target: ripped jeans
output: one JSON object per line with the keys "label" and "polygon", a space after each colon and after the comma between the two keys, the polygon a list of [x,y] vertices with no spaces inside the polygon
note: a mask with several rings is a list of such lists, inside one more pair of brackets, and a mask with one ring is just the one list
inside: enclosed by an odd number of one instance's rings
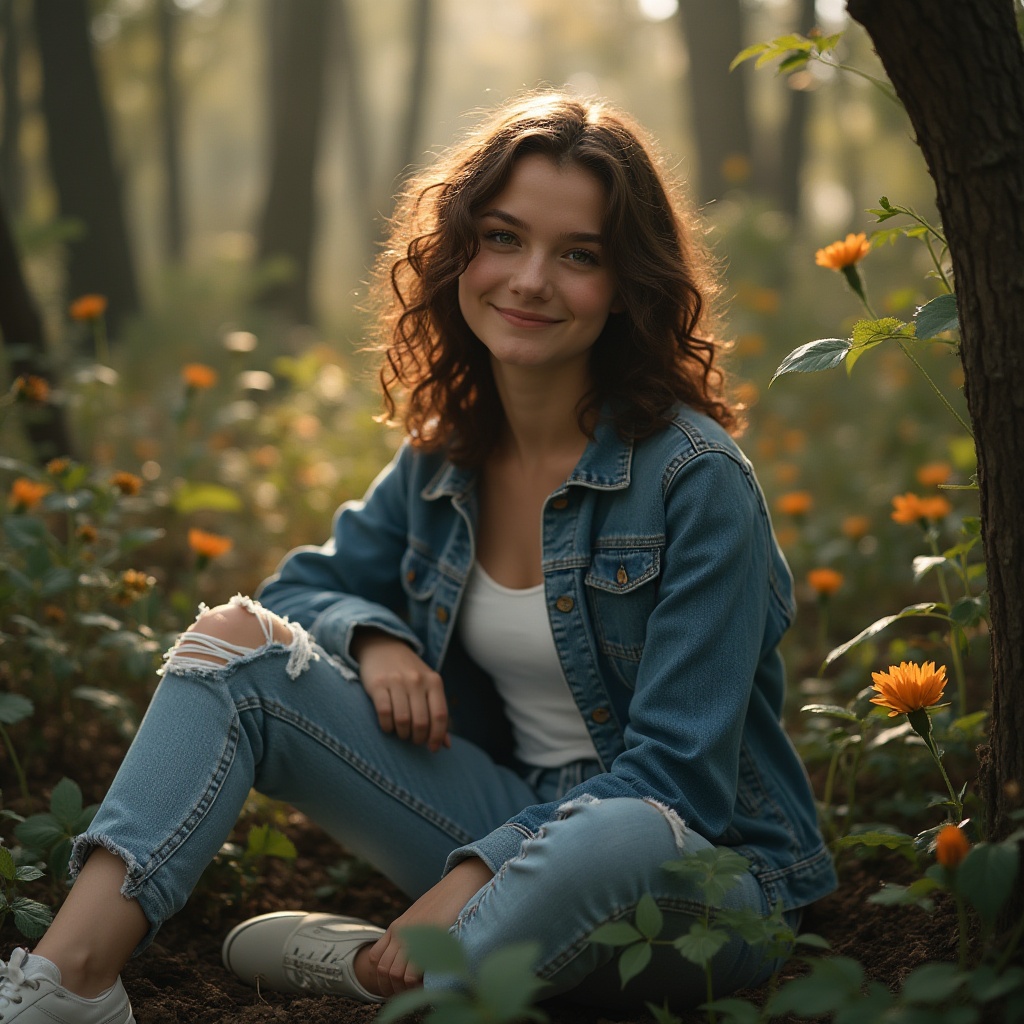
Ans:
{"label": "ripped jeans", "polygon": [[[256,603],[234,599],[259,617],[267,640],[259,649],[235,648],[187,632],[168,655],[164,675],[132,745],[88,831],[76,840],[72,858],[73,875],[97,844],[122,857],[128,868],[122,894],[137,899],[151,925],[140,951],[167,917],[179,910],[231,830],[251,789],[292,804],[415,899],[439,880],[449,852],[490,832],[528,804],[553,800],[601,770],[595,761],[521,774],[493,762],[485,751],[453,735],[451,747],[432,752],[381,731],[372,703],[360,684],[293,623],[290,644],[276,642]],[[704,973],[669,947],[657,946],[651,966],[621,994],[614,948],[589,943],[588,935],[603,922],[633,919],[635,905],[646,891],[654,896],[666,919],[661,939],[685,933],[703,911],[700,891],[660,868],[664,862],[711,844],[640,798],[571,804],[470,900],[454,926],[472,966],[506,944],[529,940],[541,944],[535,972],[548,983],[545,994],[569,993],[573,1000],[633,1008],[647,1000],[687,1007],[705,999]],[[734,936],[712,962],[716,996],[764,980],[777,963]],[[727,894],[730,906],[749,906],[767,915],[771,909],[753,875]],[[220,654],[222,665],[194,656],[203,652]],[[426,975],[425,986],[443,986],[446,980]]]}

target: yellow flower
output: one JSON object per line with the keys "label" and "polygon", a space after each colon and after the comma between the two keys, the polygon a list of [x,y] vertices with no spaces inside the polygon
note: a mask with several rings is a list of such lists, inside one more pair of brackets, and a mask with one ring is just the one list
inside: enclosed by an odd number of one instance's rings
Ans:
{"label": "yellow flower", "polygon": [[187,387],[198,390],[210,389],[216,385],[218,378],[216,370],[206,364],[196,363],[189,363],[182,368],[182,377]]}
{"label": "yellow flower", "polygon": [[813,496],[807,491],[795,491],[783,494],[777,499],[776,506],[782,513],[792,516],[800,516],[809,512],[813,505]]}
{"label": "yellow flower", "polygon": [[824,248],[817,250],[815,258],[817,265],[838,271],[856,264],[869,252],[871,247],[864,232],[856,234],[849,233],[844,241],[836,241]]}
{"label": "yellow flower", "polygon": [[141,478],[129,472],[123,471],[118,471],[110,479],[110,485],[126,495],[137,495],[140,491],[142,486],[142,482]]}
{"label": "yellow flower", "polygon": [[188,543],[190,547],[200,558],[213,559],[226,554],[233,546],[233,539],[198,529],[193,528],[188,531]]}
{"label": "yellow flower", "polygon": [[946,667],[941,665],[937,671],[934,662],[926,662],[920,665],[912,662],[903,662],[898,666],[890,666],[888,672],[872,672],[873,686],[879,696],[869,698],[871,702],[890,709],[888,718],[933,706],[941,699],[946,683]]}
{"label": "yellow flower", "polygon": [[852,540],[858,540],[867,534],[871,525],[871,521],[867,516],[859,515],[852,515],[845,518],[841,525],[841,530],[844,535]]}
{"label": "yellow flower", "polygon": [[50,394],[50,386],[47,380],[39,376],[31,375],[26,375],[17,377],[14,384],[18,396],[28,402],[39,404],[43,404],[48,401]]}
{"label": "yellow flower", "polygon": [[24,476],[13,481],[9,494],[8,502],[10,507],[18,511],[30,511],[39,505],[45,495],[52,490],[50,485],[32,480]]}
{"label": "yellow flower", "polygon": [[821,567],[810,570],[807,575],[807,581],[810,587],[818,594],[826,597],[832,595],[840,588],[844,581],[843,574],[833,569],[826,567]]}
{"label": "yellow flower", "polygon": [[932,462],[920,466],[916,473],[917,480],[923,486],[936,486],[946,483],[952,474],[952,468],[947,462]]}
{"label": "yellow flower", "polygon": [[954,869],[965,859],[970,849],[970,843],[957,825],[949,824],[941,829],[936,837],[936,860],[947,869]]}
{"label": "yellow flower", "polygon": [[69,312],[72,319],[82,321],[95,320],[102,316],[107,306],[107,300],[105,296],[97,294],[87,294],[79,297],[70,304]]}

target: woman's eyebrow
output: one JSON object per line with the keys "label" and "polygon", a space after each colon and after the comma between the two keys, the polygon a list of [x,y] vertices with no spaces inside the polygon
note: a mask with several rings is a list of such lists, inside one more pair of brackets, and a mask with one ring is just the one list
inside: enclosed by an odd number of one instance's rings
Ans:
{"label": "woman's eyebrow", "polygon": [[[520,230],[529,230],[529,225],[524,221],[509,212],[496,208],[492,208],[483,211],[478,215],[481,219],[491,217]],[[603,244],[603,238],[599,233],[587,232],[569,232],[559,235],[560,240],[598,244]]]}

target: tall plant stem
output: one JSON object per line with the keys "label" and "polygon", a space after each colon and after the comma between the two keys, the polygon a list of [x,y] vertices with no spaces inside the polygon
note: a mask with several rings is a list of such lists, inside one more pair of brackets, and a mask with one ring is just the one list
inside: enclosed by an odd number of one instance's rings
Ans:
{"label": "tall plant stem", "polygon": [[910,359],[922,374],[938,397],[964,430],[973,440],[974,436],[970,427],[952,405],[936,384],[925,368],[909,349],[901,338],[896,337],[896,340],[904,354]]}
{"label": "tall plant stem", "polygon": [[[966,679],[957,639],[957,627],[955,622],[950,630],[950,649],[957,689],[957,696],[960,715],[965,715],[967,711]],[[938,566],[936,572],[942,598],[948,609],[952,609],[951,597],[946,579],[942,573],[942,566]],[[939,557],[940,553],[935,536],[929,530],[929,542],[934,556]]]}
{"label": "tall plant stem", "polygon": [[19,786],[22,796],[26,803],[29,801],[29,793],[26,779],[23,768],[17,755],[6,729],[0,724],[0,732],[18,778]]}

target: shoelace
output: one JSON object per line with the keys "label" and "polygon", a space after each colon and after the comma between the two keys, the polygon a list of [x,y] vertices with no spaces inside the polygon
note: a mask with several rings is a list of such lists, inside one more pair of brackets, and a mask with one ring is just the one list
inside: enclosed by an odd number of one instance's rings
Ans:
{"label": "shoelace", "polygon": [[33,990],[39,988],[39,981],[27,978],[22,969],[29,955],[27,950],[19,947],[14,950],[9,961],[5,963],[0,960],[0,1021],[3,1016],[2,1012],[5,1007],[22,1002],[21,989],[26,988]]}

